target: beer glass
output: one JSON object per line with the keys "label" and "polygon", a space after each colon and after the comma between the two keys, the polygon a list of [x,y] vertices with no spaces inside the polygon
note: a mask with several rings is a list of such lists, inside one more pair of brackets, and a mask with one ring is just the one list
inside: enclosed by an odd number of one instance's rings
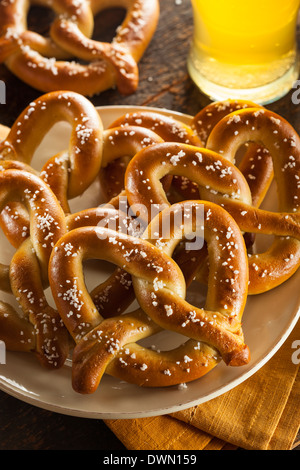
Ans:
{"label": "beer glass", "polygon": [[187,63],[190,76],[202,91],[214,100],[235,99],[249,99],[260,104],[266,104],[274,101],[285,95],[292,87],[298,76],[298,58],[296,38],[296,30],[300,0],[191,0],[194,16],[194,30],[193,39]]}

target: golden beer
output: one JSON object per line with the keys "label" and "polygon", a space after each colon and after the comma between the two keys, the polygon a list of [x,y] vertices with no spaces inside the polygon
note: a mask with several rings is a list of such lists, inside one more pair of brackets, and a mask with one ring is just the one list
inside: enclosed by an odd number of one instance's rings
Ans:
{"label": "golden beer", "polygon": [[297,48],[296,43],[296,27],[300,0],[191,0],[194,13],[194,36],[188,60],[188,69],[191,77],[200,88],[214,99],[240,98],[249,99],[262,103],[271,102],[287,93],[291,88],[298,76]]}

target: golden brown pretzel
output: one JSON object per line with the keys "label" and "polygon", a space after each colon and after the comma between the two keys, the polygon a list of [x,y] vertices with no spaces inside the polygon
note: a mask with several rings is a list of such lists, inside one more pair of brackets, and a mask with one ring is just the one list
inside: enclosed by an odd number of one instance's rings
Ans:
{"label": "golden brown pretzel", "polygon": [[[106,281],[96,286],[90,293],[92,299],[97,309],[104,318],[108,318],[124,312],[130,305],[134,301],[135,297],[131,276],[123,269],[117,268],[109,277]],[[67,215],[66,220],[67,230],[70,231],[80,227],[95,226],[107,228],[130,235],[140,237],[144,228],[140,223],[131,217],[131,214],[124,213],[110,204],[106,205],[80,211],[80,212]],[[189,254],[187,264],[181,254],[181,250],[175,250],[174,255],[174,259],[180,267],[184,275],[188,287],[191,283],[198,272],[198,264],[203,257],[202,250],[193,252],[193,259],[192,264]],[[126,198],[124,198],[124,210],[128,211]],[[119,206],[122,208],[122,201]]]}
{"label": "golden brown pretzel", "polygon": [[[9,202],[2,210],[0,214],[0,226],[4,234],[11,244],[17,249],[29,235],[30,222],[28,212],[24,205],[18,202]],[[16,160],[4,160],[0,162],[0,171],[4,171],[10,169],[14,169],[28,172],[38,176],[38,173],[30,166]]]}
{"label": "golden brown pretzel", "polygon": [[[3,160],[12,160],[30,165],[35,151],[46,134],[56,123],[63,120],[71,124],[71,135],[68,149],[50,158],[41,170],[40,175],[45,182],[49,185],[59,200],[65,212],[69,212],[69,200],[83,193],[97,177],[102,162],[103,129],[102,122],[98,113],[90,101],[77,93],[60,91],[48,93],[40,97],[28,105],[16,120],[5,139],[0,144],[0,162],[3,167]],[[23,228],[29,225],[27,214],[20,206],[14,208],[7,206],[5,214],[0,215],[1,225],[10,230],[10,240],[15,247],[19,242],[18,234],[24,232]],[[18,221],[10,216],[17,210],[19,216]],[[27,171],[33,171],[28,166]]]}
{"label": "golden brown pretzel", "polygon": [[[249,293],[254,294],[267,291],[275,287],[291,277],[299,267],[300,263],[300,158],[299,150],[300,142],[298,134],[285,119],[268,110],[246,109],[238,111],[220,121],[209,136],[207,147],[216,150],[221,150],[223,155],[229,159],[233,159],[238,148],[248,141],[257,142],[267,148],[272,157],[278,197],[278,212],[276,213],[252,207],[247,204],[240,203],[236,204],[232,201],[224,201],[224,206],[233,216],[239,225],[242,231],[269,234],[275,236],[275,240],[266,252],[253,255],[249,255],[250,282]],[[235,119],[231,119],[234,114]]]}
{"label": "golden brown pretzel", "polygon": [[156,111],[138,110],[137,111],[125,114],[116,119],[109,127],[112,128],[116,127],[139,126],[149,129],[155,132],[165,141],[180,142],[202,147],[202,141],[189,125],[187,125],[171,116],[166,115]]}
{"label": "golden brown pretzel", "polygon": [[[127,158],[133,157],[138,151],[147,146],[163,142],[159,136],[150,130],[139,127],[131,126],[125,129],[120,127],[105,130],[103,133],[102,152],[102,163],[104,167],[120,159],[123,155],[127,155]],[[79,220],[85,224],[84,218],[88,218],[92,225],[97,225],[100,212],[95,208],[89,209],[81,214],[69,214],[67,187],[68,182],[67,177],[69,174],[67,165],[60,165],[60,158],[56,156],[48,160],[40,174],[41,178],[45,180],[59,199],[62,206],[66,213],[68,222],[73,226],[75,220]],[[1,214],[0,223],[7,237],[14,247],[18,247],[20,243],[24,241],[24,232],[28,232],[29,223],[28,218],[28,213],[24,210],[20,204],[15,204],[11,203],[5,207]],[[124,179],[118,174],[115,181],[109,181],[110,185],[101,189],[102,191],[107,189],[107,195],[110,201],[114,196],[119,196],[124,186]],[[39,174],[27,164],[14,160],[3,160],[0,164],[0,170],[11,168],[23,169],[37,175]],[[66,163],[66,156],[62,159]]]}
{"label": "golden brown pretzel", "polygon": [[191,124],[191,128],[198,134],[205,146],[209,137],[209,136],[213,129],[218,123],[222,119],[226,116],[238,110],[250,108],[256,108],[263,109],[263,107],[252,101],[246,100],[235,100],[229,99],[224,101],[219,101],[211,103],[198,112],[193,118]]}
{"label": "golden brown pretzel", "polygon": [[[109,129],[122,127],[125,130],[129,130],[131,126],[139,126],[154,132],[164,141],[176,142],[180,142],[202,147],[202,142],[196,133],[187,125],[175,118],[155,111],[141,110],[125,114],[116,119],[109,127]],[[105,191],[106,197],[108,201],[113,197],[120,193],[120,189],[124,187],[124,179],[126,167],[128,163],[128,159],[118,159],[100,170],[101,184]],[[119,182],[116,190],[112,193],[108,188],[115,184],[116,180]],[[170,188],[171,179],[168,179],[168,188]]]}
{"label": "golden brown pretzel", "polygon": [[[59,121],[67,121],[72,127],[69,147],[64,158],[53,157],[59,162],[51,161],[52,167],[56,166],[56,172],[63,166],[67,166],[65,172],[69,173],[69,167],[71,171],[67,178],[68,183],[67,194],[68,198],[73,198],[81,194],[88,187],[98,174],[101,165],[102,151],[102,122],[96,110],[89,100],[77,93],[66,91],[58,91],[45,94],[38,98],[27,106],[14,123],[7,138],[0,145],[1,159],[17,160],[25,163],[30,164],[35,151],[48,131]],[[51,177],[49,175],[41,175],[46,179]],[[44,168],[43,172],[47,173],[47,168]]]}
{"label": "golden brown pretzel", "polygon": [[[273,127],[282,122],[273,115],[252,109],[238,112],[245,117],[245,123],[250,119],[251,125],[246,128],[250,130],[252,139],[260,139],[257,127],[262,125],[264,115],[269,131],[263,133],[263,144],[271,150],[280,184],[280,196],[282,213],[278,214],[258,209],[252,206],[249,187],[243,175],[228,159],[234,159],[235,152],[247,139],[243,133],[235,136],[232,128],[225,117],[215,128],[208,143],[211,148],[201,149],[181,144],[159,144],[138,153],[129,163],[126,174],[126,192],[130,206],[141,205],[146,208],[144,215],[142,210],[137,215],[144,220],[151,221],[151,203],[163,207],[170,204],[159,182],[160,178],[168,174],[175,174],[192,179],[197,183],[202,198],[222,205],[237,221],[242,232],[265,233],[277,236],[277,240],[265,254],[249,255],[250,270],[249,293],[256,294],[273,288],[285,281],[299,268],[299,242],[300,230],[299,215],[295,210],[299,192],[298,181],[298,164],[297,147],[290,147],[300,139],[286,122],[287,128],[281,130],[284,134],[285,144],[293,154],[289,155],[274,145]],[[147,182],[146,186],[137,176],[142,167]],[[221,156],[211,149],[225,149]],[[286,204],[286,192],[290,193],[290,205]],[[261,116],[261,120],[257,121],[257,116]],[[237,145],[234,149],[232,141]],[[223,134],[223,140],[218,137]],[[291,162],[290,157],[296,159]]]}
{"label": "golden brown pretzel", "polygon": [[[241,154],[236,163],[238,167],[245,177],[251,190],[252,198],[252,204],[259,207],[267,192],[273,179],[273,163],[272,158],[267,149],[258,143],[247,144],[247,147]],[[211,103],[195,115],[191,123],[191,127],[199,136],[203,142],[203,146],[206,146],[209,136],[213,129],[222,118],[240,109],[253,108],[264,109],[252,101],[238,100],[229,100]],[[184,199],[192,198],[196,200],[199,196],[196,184],[186,179],[181,179],[174,177],[173,185]]]}
{"label": "golden brown pretzel", "polygon": [[162,138],[152,130],[145,128],[132,125],[127,127],[117,126],[106,129],[103,133],[103,148],[102,165],[99,174],[99,178],[102,192],[106,202],[110,201],[121,193],[124,188],[124,177],[127,164],[130,159],[141,149],[154,144],[163,142]]}
{"label": "golden brown pretzel", "polygon": [[0,325],[1,337],[9,349],[16,350],[33,351],[42,365],[48,368],[58,368],[62,366],[68,354],[69,343],[68,334],[57,311],[48,305],[44,291],[48,281],[48,262],[54,245],[66,231],[65,216],[56,198],[48,186],[38,177],[23,170],[10,169],[0,172],[0,210],[10,201],[22,201],[29,212],[30,218],[30,237],[25,239],[15,253],[7,270],[9,286],[22,309],[22,313],[17,312],[10,306],[2,302],[1,307]]}
{"label": "golden brown pretzel", "polygon": [[[2,2],[0,6],[0,60],[17,76],[26,83],[43,92],[66,89],[90,96],[112,87],[117,86],[120,92],[124,94],[134,93],[138,84],[138,63],[148,45],[155,31],[159,15],[159,4],[157,0],[118,0],[114,1],[100,0],[49,0],[36,0],[32,1],[16,0],[12,2]],[[111,44],[97,41],[91,39],[94,23],[93,17],[104,8],[117,6],[124,7],[128,13]],[[49,39],[27,30],[26,21],[27,14],[30,4],[36,4],[53,9],[56,15],[55,19],[51,26]],[[73,57],[77,58],[79,62],[62,60]],[[87,65],[80,64],[79,60],[87,61]]]}
{"label": "golden brown pretzel", "polygon": [[[208,199],[219,204],[228,198],[244,201],[246,203],[251,204],[251,195],[249,187],[244,177],[235,165],[225,158],[214,151],[185,144],[171,142],[155,145],[138,152],[128,165],[125,177],[125,189],[129,204],[133,208],[137,205],[141,204],[141,211],[136,214],[148,224],[151,220],[151,205],[157,204],[163,208],[170,205],[166,195],[160,183],[161,178],[169,174],[186,177],[197,182],[202,199]],[[143,181],[139,176],[141,169],[143,173]]]}
{"label": "golden brown pretzel", "polygon": [[[97,309],[104,318],[108,318],[124,312],[130,305],[134,301],[135,297],[131,276],[123,269],[117,268],[109,277],[106,281],[96,286],[90,293],[92,299]],[[140,237],[142,234],[143,227],[128,214],[116,209],[111,204],[106,205],[80,211],[79,213],[69,214],[66,218],[66,225],[68,231],[83,227],[91,226],[107,228],[126,234]],[[202,250],[194,252],[193,260],[192,264],[189,255],[187,264],[182,256],[175,249],[174,259],[179,265],[184,275],[188,287],[197,273],[198,267],[197,263],[202,256]],[[128,211],[127,201],[124,199],[124,209]],[[122,209],[122,203],[120,205]]]}
{"label": "golden brown pretzel", "polygon": [[[185,210],[192,216],[184,227],[171,224],[171,232],[168,239],[146,240],[133,237],[108,229],[88,226],[72,230],[59,241],[53,252],[49,267],[49,277],[55,301],[69,331],[77,344],[73,353],[73,388],[80,393],[91,393],[96,390],[105,371],[130,382],[146,386],[169,386],[201,377],[220,361],[218,349],[228,365],[239,366],[249,362],[249,352],[244,343],[240,323],[247,296],[248,273],[246,251],[241,233],[231,217],[219,206],[207,202],[199,203],[192,201],[172,207],[154,219],[152,228],[154,232],[165,225],[161,222],[161,217],[168,217],[178,211],[185,204]],[[152,320],[140,309],[130,313],[104,320],[95,307],[85,287],[81,266],[86,257],[106,259],[122,267],[132,274],[135,291],[146,312]],[[171,259],[172,253],[180,240],[191,232],[202,230],[197,223],[197,212],[192,209],[203,204],[205,210],[206,238],[209,244],[212,267],[212,280],[205,309],[194,308],[185,301],[186,284],[178,265]],[[134,344],[139,340],[155,333],[165,327],[194,338],[173,351],[159,353]],[[219,248],[215,251],[216,233],[216,222],[224,235],[217,244]],[[222,284],[223,275],[231,275],[233,280],[231,286]],[[232,228],[233,245],[229,244],[225,234]],[[233,258],[231,267],[225,265],[224,259]],[[66,256],[66,243],[73,255]],[[72,298],[68,293],[71,287],[73,293]],[[145,236],[152,232],[151,227]]]}
{"label": "golden brown pretzel", "polygon": [[[96,307],[104,318],[108,318],[124,312],[135,299],[131,276],[121,268],[117,268],[109,277],[106,281],[96,286],[90,293],[92,299]],[[66,218],[66,225],[68,231],[87,226],[104,227],[135,236],[136,232],[136,228],[133,220],[127,214],[108,206],[100,206],[100,207],[83,210],[77,213],[69,214]]]}

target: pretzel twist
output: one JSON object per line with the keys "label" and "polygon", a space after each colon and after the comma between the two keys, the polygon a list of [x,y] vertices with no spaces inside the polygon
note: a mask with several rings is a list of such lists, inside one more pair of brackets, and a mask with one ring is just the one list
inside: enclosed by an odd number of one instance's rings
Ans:
{"label": "pretzel twist", "polygon": [[[109,229],[88,226],[71,230],[58,242],[52,254],[49,267],[49,278],[55,302],[68,329],[77,344],[73,352],[73,388],[80,393],[91,393],[96,390],[105,371],[133,383],[146,386],[168,386],[195,379],[206,373],[220,361],[219,350],[227,364],[237,366],[249,362],[249,350],[244,344],[240,321],[247,294],[248,275],[246,250],[240,231],[230,216],[220,207],[210,203],[204,202],[207,219],[211,221],[205,236],[210,245],[214,245],[216,234],[214,230],[217,220],[221,231],[228,231],[228,224],[233,228],[235,243],[231,256],[236,257],[233,263],[239,265],[239,274],[236,273],[232,292],[223,284],[223,297],[220,291],[223,276],[229,268],[221,268],[221,264],[232,249],[224,237],[218,250],[219,259],[212,248],[212,277],[216,280],[212,283],[205,309],[195,308],[185,301],[186,285],[181,271],[171,257],[173,251],[180,240],[192,230],[197,230],[195,214],[186,228],[171,226],[171,234],[164,248],[159,247],[147,240],[129,236]],[[121,267],[132,275],[136,295],[145,312],[139,310],[106,320],[100,315],[87,291],[82,274],[82,261],[89,257],[108,260]],[[157,332],[166,327],[174,331],[178,331],[193,339],[171,352],[161,353],[148,350],[133,343]],[[154,223],[153,229],[161,227],[161,220],[157,219]],[[199,204],[192,202],[187,204],[190,211]],[[173,206],[168,212],[172,214],[178,210],[180,206]],[[73,255],[66,257],[66,244]],[[163,216],[169,215],[164,211]]]}
{"label": "pretzel twist", "polygon": [[[46,92],[63,89],[75,91],[81,94],[90,96],[116,86],[121,94],[129,94],[134,92],[138,85],[138,68],[137,63],[144,53],[155,31],[159,15],[159,4],[157,0],[119,0],[112,2],[101,0],[81,1],[69,0],[32,1],[16,0],[12,2],[3,2],[0,6],[0,61],[4,62],[11,72],[28,84],[41,91]],[[93,17],[105,8],[119,6],[126,8],[127,14],[112,43],[99,42],[91,39],[94,23]],[[28,30],[26,18],[31,2],[53,9],[56,15],[50,29],[50,38],[48,39]],[[63,60],[72,57],[89,62],[84,66],[78,62]]]}
{"label": "pretzel twist", "polygon": [[[130,159],[140,150],[150,145],[163,142],[161,138],[155,133],[145,128],[131,126],[125,129],[121,127],[108,129],[103,131],[101,145],[102,150],[101,155],[101,162],[104,169],[109,165],[113,165],[114,161],[118,161],[125,155]],[[62,154],[49,159],[41,171],[40,176],[50,187],[60,201],[62,207],[67,215],[70,213],[68,198],[68,179],[72,173],[72,159],[68,164],[69,156],[63,152]],[[24,231],[28,231],[29,224],[27,211],[24,211],[20,205],[10,204],[2,211],[0,218],[0,223],[11,243],[15,246],[19,246],[20,238],[23,242]],[[106,185],[101,186],[101,192],[106,192],[106,197],[111,203],[113,198],[118,197],[124,188],[123,166],[120,173],[120,167],[117,166]],[[0,166],[0,170],[9,167],[22,168],[35,174],[39,174],[28,165],[22,163],[17,161],[7,161],[3,160]],[[167,177],[164,183],[167,189],[169,182]],[[80,162],[80,166],[83,166],[85,158]],[[76,150],[72,153],[80,154]],[[81,168],[81,176],[83,173],[83,168]],[[95,177],[96,171],[91,175]],[[87,181],[83,189],[86,189]],[[101,140],[97,138],[96,142]],[[81,154],[82,158],[86,156]]]}
{"label": "pretzel twist", "polygon": [[[205,199],[209,199],[213,202],[221,204],[228,198],[244,201],[246,203],[251,204],[251,195],[249,187],[244,177],[235,165],[219,154],[211,150],[190,145],[170,142],[156,145],[138,152],[128,165],[125,177],[125,189],[129,204],[132,208],[141,206],[141,210],[136,215],[148,223],[151,221],[151,205],[157,205],[164,208],[170,205],[167,196],[160,183],[160,179],[168,174],[186,177],[195,181],[198,185],[201,196],[205,194]],[[141,169],[143,172],[144,180],[139,177]]]}
{"label": "pretzel twist", "polygon": [[[5,160],[9,159],[10,163],[14,160],[14,165],[27,165],[26,170],[38,174],[50,187],[58,199],[62,207],[67,214],[70,210],[68,201],[83,193],[97,177],[101,165],[103,145],[103,126],[99,114],[89,100],[76,93],[60,91],[46,94],[29,104],[16,120],[5,139],[0,143],[0,169],[5,167]],[[30,167],[35,152],[45,135],[59,121],[67,121],[71,126],[71,134],[68,149],[50,157],[43,167],[40,172]],[[0,216],[0,223],[13,246],[18,246],[25,227],[28,233],[29,222],[27,213],[20,204],[8,204]]]}
{"label": "pretzel twist", "polygon": [[[268,132],[272,144],[267,141],[267,132],[263,138],[264,146],[268,144],[277,169],[276,175],[280,180],[280,192],[281,210],[285,209],[283,213],[276,214],[253,207],[249,187],[244,177],[237,167],[228,161],[234,159],[235,152],[241,144],[248,140],[242,133],[235,136],[232,127],[237,125],[230,115],[216,126],[208,142],[211,149],[200,149],[182,144],[164,143],[139,152],[129,164],[126,173],[126,194],[131,207],[146,207],[145,214],[142,210],[136,214],[143,220],[150,221],[149,216],[153,204],[163,207],[170,205],[166,195],[159,182],[162,177],[168,174],[175,174],[189,178],[197,183],[202,198],[220,204],[235,218],[242,232],[269,233],[279,237],[267,253],[249,256],[250,270],[249,293],[253,294],[260,293],[275,287],[290,277],[299,266],[298,244],[300,227],[297,207],[298,201],[298,174],[297,137],[294,130],[289,127],[285,130],[291,132],[288,139],[288,132],[284,132],[285,145],[289,148],[289,155],[285,152],[275,152],[274,136],[270,122],[276,127],[275,116],[264,111],[250,110],[235,112],[245,117],[245,122],[251,121],[253,125],[248,125],[247,129],[254,128],[259,135],[257,128],[261,128],[263,117],[258,121],[258,116],[264,116],[267,121]],[[146,185],[138,177],[141,168],[143,169]],[[287,190],[290,195],[289,205],[286,204]],[[254,140],[254,130],[251,130],[251,139]],[[223,142],[220,138],[223,129],[224,135]],[[233,150],[232,140],[236,142],[236,146]],[[222,149],[222,156],[215,151]],[[283,251],[278,259],[279,250]],[[225,144],[221,148],[220,141]],[[290,155],[294,159],[291,164]]]}
{"label": "pretzel twist", "polygon": [[10,306],[1,301],[1,314],[0,318],[1,330],[1,339],[5,341],[8,348],[16,350],[34,351],[41,364],[48,368],[58,368],[62,366],[68,354],[69,345],[68,334],[57,311],[49,306],[43,288],[48,284],[48,262],[54,245],[66,231],[65,222],[65,216],[55,196],[46,184],[38,177],[23,170],[10,169],[0,172],[0,210],[10,201],[23,201],[30,215],[30,237],[25,239],[15,253],[7,270],[9,287],[22,308],[22,313],[18,313]]}
{"label": "pretzel twist", "polygon": [[124,189],[124,176],[128,162],[137,152],[146,147],[155,144],[163,142],[162,138],[155,132],[146,128],[131,125],[125,128],[121,126],[111,127],[105,130],[103,134],[103,150],[102,165],[99,174],[99,179],[104,199],[108,202],[119,195]]}
{"label": "pretzel twist", "polygon": [[275,240],[266,252],[253,255],[249,255],[250,280],[249,293],[254,294],[264,292],[277,286],[292,276],[300,265],[300,159],[299,148],[300,142],[298,134],[288,122],[277,114],[267,110],[246,109],[237,111],[221,120],[213,130],[207,142],[207,147],[219,151],[229,159],[233,159],[239,147],[248,141],[257,142],[267,148],[272,157],[278,197],[278,212],[274,213],[266,210],[259,209],[247,204],[224,201],[224,208],[232,214],[242,231],[269,234],[275,236]]}
{"label": "pretzel twist", "polygon": [[[14,248],[18,248],[30,234],[30,226],[29,215],[27,210],[21,202],[10,202],[5,205],[0,214],[0,226],[4,234]],[[24,163],[14,160],[4,160],[0,162],[0,171],[11,170],[19,170],[34,174],[38,177],[38,173],[30,166]]]}
{"label": "pretzel twist", "polygon": [[[122,313],[130,306],[135,299],[135,295],[131,275],[123,269],[117,268],[106,281],[95,287],[90,293],[92,299],[97,309],[103,318],[109,318]],[[107,204],[96,208],[86,209],[74,214],[69,214],[66,218],[66,223],[68,231],[83,227],[95,226],[105,228],[123,233],[124,235],[128,235],[140,237],[144,228],[132,216],[115,208],[111,204]],[[184,275],[187,287],[191,284],[198,270],[197,263],[188,263],[184,266],[184,261],[180,255],[180,251],[175,250],[173,258],[179,265]],[[200,254],[196,251],[193,259],[198,260]],[[124,198],[124,208],[127,212],[126,200]],[[122,201],[120,205],[122,208]],[[201,249],[200,256],[202,256]]]}
{"label": "pretzel twist", "polygon": [[[131,304],[135,298],[131,277],[124,269],[118,268],[108,277],[106,281],[96,286],[90,293],[92,299],[97,309],[100,313],[102,317],[107,318],[123,313]],[[107,228],[126,234],[136,236],[136,227],[133,219],[126,214],[109,206],[102,206],[96,208],[86,209],[74,214],[69,214],[66,218],[66,225],[68,231],[84,227],[93,226]]]}
{"label": "pretzel twist", "polygon": [[[259,207],[263,200],[270,186],[274,176],[273,169],[273,162],[268,150],[259,143],[246,143],[247,147],[237,157],[236,165],[243,174],[250,188],[252,196],[252,205]],[[192,120],[191,125],[192,130],[199,136],[203,143],[202,146],[206,147],[209,135],[220,120],[237,110],[251,108],[264,109],[251,101],[239,100],[228,100],[210,104],[197,113]],[[173,177],[173,185],[179,194],[185,199],[197,199],[200,195],[196,184],[186,178]]]}
{"label": "pretzel twist", "polygon": [[[125,154],[130,160],[140,149],[163,141],[156,133],[146,128],[136,126],[114,127],[102,131],[102,122],[97,112],[88,101],[74,93],[53,92],[45,95],[45,99],[37,100],[38,107],[34,101],[22,114],[14,124],[5,141],[2,142],[2,158],[12,157],[17,159],[30,161],[39,142],[32,142],[29,138],[28,130],[36,126],[37,121],[42,128],[39,137],[40,141],[47,130],[44,126],[48,123],[47,116],[52,111],[58,120],[65,112],[70,113],[68,117],[73,129],[69,145],[69,150],[51,157],[43,167],[39,175],[50,187],[59,200],[66,214],[70,214],[69,199],[86,190],[96,177],[100,163],[104,169],[109,165],[119,161]],[[3,210],[0,217],[0,224],[11,243],[17,248],[24,239],[24,233],[29,234],[29,226],[28,213],[20,204],[10,203]],[[112,183],[112,177],[115,183],[101,188],[102,192],[107,190],[107,197],[110,202],[112,197],[119,195],[124,186],[123,167],[121,171],[121,176],[117,167],[118,174],[114,173],[108,183]],[[8,167],[23,168],[37,175],[38,173],[28,165],[16,160],[12,161],[2,160],[0,170]],[[70,192],[70,183],[78,193]],[[167,178],[164,183],[167,189],[169,183]],[[84,180],[84,187],[80,190],[81,184]],[[94,127],[88,127],[92,121]],[[85,177],[89,172],[91,177]],[[20,139],[24,133],[24,140]],[[79,174],[81,180],[76,179]],[[60,110],[55,111],[58,105]]]}
{"label": "pretzel twist", "polygon": [[[65,158],[67,167],[65,171],[69,173],[67,178],[68,185],[67,192],[68,198],[74,198],[87,189],[98,173],[101,165],[102,149],[102,136],[103,128],[101,120],[96,110],[89,100],[78,94],[68,91],[60,91],[45,94],[29,104],[14,123],[7,138],[0,145],[2,159],[16,160],[30,164],[35,151],[48,131],[59,121],[67,121],[72,127],[69,148]],[[55,161],[51,161],[51,165],[56,166],[56,170],[63,165],[61,161],[55,165]],[[41,173],[46,172],[48,168],[44,168]]]}
{"label": "pretzel twist", "polygon": [[[139,126],[145,129],[148,129],[156,133],[163,141],[172,142],[180,142],[202,147],[202,142],[195,132],[189,126],[174,118],[157,112],[151,111],[140,110],[135,112],[125,114],[114,121],[108,128],[123,128],[128,131],[131,126]],[[101,184],[104,189],[106,198],[108,201],[119,194],[123,188],[126,167],[128,163],[128,158],[126,159],[119,159],[101,169],[100,174],[100,178]],[[172,191],[172,178],[168,182],[168,189]],[[116,190],[112,192],[110,188],[115,186]],[[118,183],[116,187],[116,180]]]}

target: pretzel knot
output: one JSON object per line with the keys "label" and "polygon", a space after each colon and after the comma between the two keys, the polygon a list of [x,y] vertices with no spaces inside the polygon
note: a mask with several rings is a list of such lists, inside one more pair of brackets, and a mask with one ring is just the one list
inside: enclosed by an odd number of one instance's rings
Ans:
{"label": "pretzel knot", "polygon": [[[0,170],[7,166],[5,162],[9,160],[10,167],[19,165],[27,166],[26,170],[40,176],[52,190],[58,199],[65,213],[70,213],[69,200],[81,195],[92,183],[96,178],[101,166],[103,146],[103,129],[102,122],[97,111],[88,99],[76,93],[62,91],[45,94],[29,104],[16,120],[5,139],[0,143]],[[50,157],[39,171],[30,167],[35,152],[42,140],[51,128],[60,121],[65,121],[71,125],[71,134],[68,148]],[[25,227],[28,231],[29,223],[27,210],[24,212],[20,203],[11,202],[5,207],[0,216],[1,226],[13,246],[17,247],[22,239]]]}
{"label": "pretzel knot", "polygon": [[[187,143],[193,145],[202,146],[202,142],[194,131],[188,126],[173,117],[164,115],[163,114],[151,111],[140,110],[132,113],[127,113],[114,121],[109,127],[107,132],[117,129],[121,129],[121,132],[130,134],[131,129],[139,127],[145,132],[147,129],[151,132],[155,133],[162,141]],[[101,186],[108,201],[119,194],[123,190],[125,173],[129,158],[115,158],[114,161],[104,165],[100,172],[100,176]],[[167,182],[168,188],[171,186],[172,178],[166,178]],[[150,142],[145,135],[144,146],[148,146]],[[129,156],[124,153],[125,157]]]}
{"label": "pretzel knot", "polygon": [[0,172],[0,210],[10,201],[21,201],[26,207],[30,216],[30,237],[24,238],[24,241],[16,251],[7,269],[1,265],[1,271],[6,270],[8,290],[11,290],[22,309],[22,314],[18,313],[10,306],[2,302],[0,308],[1,337],[5,342],[8,348],[13,350],[34,351],[42,365],[48,368],[58,368],[63,365],[68,354],[69,346],[68,333],[65,328],[58,312],[48,305],[44,290],[48,282],[48,262],[54,245],[66,231],[65,216],[57,200],[50,189],[40,178],[24,170],[10,169]]}
{"label": "pretzel knot", "polygon": [[285,119],[270,111],[262,109],[247,109],[234,112],[221,120],[215,127],[209,137],[207,147],[215,151],[222,152],[223,156],[233,161],[240,146],[247,142],[254,142],[263,145],[272,157],[275,181],[277,186],[278,204],[278,212],[273,212],[257,208],[245,203],[229,200],[223,202],[223,207],[231,213],[242,231],[273,235],[275,239],[268,249],[263,253],[249,255],[250,282],[249,293],[254,294],[264,292],[281,284],[295,273],[300,265],[300,158],[299,150],[300,146],[299,136],[293,128]]}
{"label": "pretzel knot", "polygon": [[[241,319],[247,296],[248,277],[247,258],[244,241],[239,229],[229,214],[220,207],[212,203],[191,201],[173,206],[155,217],[142,238],[133,237],[108,228],[84,227],[73,229],[61,238],[53,250],[49,266],[49,279],[55,302],[62,318],[76,344],[73,354],[73,388],[80,393],[91,393],[96,390],[105,372],[133,383],[146,386],[167,386],[193,380],[202,376],[214,367],[220,360],[220,354],[228,366],[242,366],[250,360],[249,350],[244,341],[241,326]],[[82,262],[88,258],[102,259],[121,267],[131,275],[136,296],[141,308],[133,312],[105,319],[99,314],[86,288],[82,270]],[[197,208],[202,208],[205,227],[205,238],[210,247],[211,277],[205,308],[194,307],[185,300],[186,284],[181,270],[171,256],[176,246],[182,239],[191,235],[203,236],[202,218],[197,213]],[[162,329],[170,330],[191,338],[186,343],[171,351],[164,352],[152,351],[135,343],[140,340],[156,333]],[[184,209],[187,223],[182,224],[175,215]],[[166,218],[171,221],[167,238],[163,237]],[[157,239],[147,238],[153,233],[160,232]],[[232,240],[229,244],[226,234],[231,231]],[[232,280],[230,285],[222,281],[230,276]],[[230,256],[231,264],[223,262]],[[219,237],[223,233],[221,241],[216,232],[217,225]],[[71,255],[66,255],[66,245]]]}
{"label": "pretzel knot", "polygon": [[[45,38],[27,29],[27,14],[32,1],[15,0],[14,2],[2,2],[0,6],[0,61],[4,62],[11,72],[28,84],[43,92],[64,89],[75,91],[84,95],[93,95],[112,87],[117,86],[121,94],[130,94],[136,90],[138,83],[138,63],[148,45],[155,31],[159,15],[159,4],[157,0],[128,0],[124,2],[112,1],[109,6],[125,6],[127,14],[112,43],[104,43],[91,39],[94,25],[93,16],[107,7],[107,2],[96,0],[89,1],[83,0],[61,0],[39,1],[38,4],[53,9],[56,16],[50,28],[50,38]],[[78,58],[78,62],[65,60],[74,58]],[[79,62],[86,61],[87,65]]]}
{"label": "pretzel knot", "polygon": [[[276,239],[270,248],[264,253],[249,255],[249,294],[255,294],[267,291],[279,285],[289,278],[298,269],[300,261],[299,244],[299,202],[300,192],[299,177],[299,137],[295,131],[286,121],[275,114],[263,109],[251,108],[233,112],[222,119],[212,130],[205,149],[179,144],[167,143],[151,147],[140,152],[132,159],[127,168],[125,179],[126,194],[131,207],[147,207],[146,214],[138,213],[143,219],[150,213],[150,204],[171,205],[159,182],[162,177],[168,174],[184,176],[197,184],[201,198],[220,204],[234,217],[242,232],[274,235]],[[252,195],[245,177],[235,165],[235,156],[238,149],[248,141],[257,142],[265,148],[272,157],[279,198],[279,214],[252,206]],[[137,177],[141,169],[144,173],[144,181]],[[203,279],[200,274],[199,279]]]}
{"label": "pretzel knot", "polygon": [[[61,202],[64,207],[68,204],[65,201],[66,197],[70,199],[82,194],[95,179],[101,166],[102,152],[102,141],[103,129],[102,122],[96,110],[89,100],[77,93],[66,91],[58,91],[45,94],[29,104],[14,123],[7,137],[0,145],[0,151],[1,159],[17,160],[30,165],[35,151],[48,131],[58,122],[63,121],[68,122],[71,126],[71,135],[68,149],[52,157],[41,171],[41,175],[57,195],[64,190]],[[34,136],[32,131],[34,128]]]}
{"label": "pretzel knot", "polygon": [[[238,164],[238,167],[243,174],[250,188],[252,195],[252,204],[256,206],[260,205],[269,188],[273,178],[273,165],[272,158],[268,150],[262,146],[260,142],[250,142],[246,144],[246,151],[243,152],[241,160]],[[252,101],[240,100],[228,100],[226,101],[212,103],[195,115],[190,126],[201,138],[205,146],[213,129],[222,119],[236,111],[251,108],[264,109]],[[230,117],[234,119],[234,114]],[[255,178],[252,177],[255,173]]]}
{"label": "pretzel knot", "polygon": [[[267,149],[258,142],[245,143],[245,148],[240,149],[236,164],[245,177],[251,191],[252,197],[252,204],[258,207],[262,202],[271,184],[273,177],[273,165],[272,158]],[[210,104],[204,108],[194,116],[191,122],[191,128],[200,138],[202,143],[201,147],[206,147],[209,136],[214,128],[224,117],[229,115],[238,110],[249,108],[263,109],[262,107],[250,101],[240,100],[226,100],[228,101],[215,102]],[[173,186],[181,198],[188,199],[199,199],[199,193],[197,184],[187,178],[173,176]],[[247,237],[249,240],[250,233]]]}

